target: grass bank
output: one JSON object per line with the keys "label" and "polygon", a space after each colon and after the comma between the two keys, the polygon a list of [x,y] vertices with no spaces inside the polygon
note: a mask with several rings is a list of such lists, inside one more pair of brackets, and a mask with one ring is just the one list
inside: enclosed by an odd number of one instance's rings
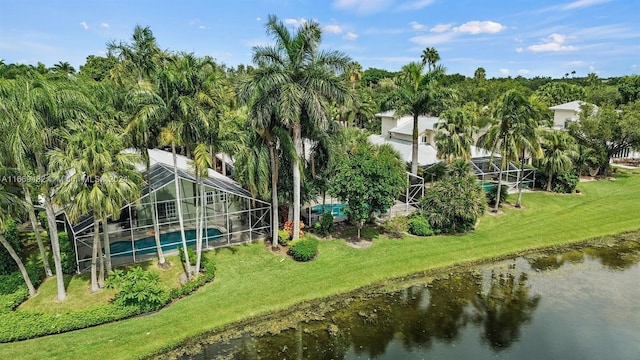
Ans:
{"label": "grass bank", "polygon": [[481,259],[499,257],[532,249],[570,244],[590,238],[614,234],[639,229],[640,176],[622,174],[616,180],[580,183],[580,195],[558,195],[543,193],[524,194],[524,210],[506,209],[504,215],[483,217],[477,230],[473,233],[462,236],[392,239],[381,236],[374,239],[374,245],[366,249],[353,249],[340,240],[321,241],[318,259],[310,263],[298,263],[270,254],[261,243],[218,250],[208,254],[215,259],[218,268],[216,280],[193,294],[154,314],[83,330],[20,342],[0,345],[0,358],[42,359],[47,358],[79,359],[84,358],[116,359],[137,358],[175,345],[185,338],[216,329],[237,321],[284,309],[300,302],[334,295],[409,274]]}

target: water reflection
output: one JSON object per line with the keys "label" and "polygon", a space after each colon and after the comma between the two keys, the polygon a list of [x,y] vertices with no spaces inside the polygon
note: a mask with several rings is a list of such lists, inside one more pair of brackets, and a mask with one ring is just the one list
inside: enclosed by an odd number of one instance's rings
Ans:
{"label": "water reflection", "polygon": [[[535,275],[539,278],[553,269],[583,263],[588,259],[596,261],[607,269],[617,270],[613,274],[632,267],[640,261],[640,244],[630,240],[614,246],[604,246],[533,256],[518,262],[531,267],[526,269],[508,263],[479,270],[475,270],[453,273],[424,285],[410,287],[400,291],[389,293],[363,294],[360,298],[350,299],[334,304],[336,309],[323,313],[318,321],[300,322],[295,328],[283,330],[275,335],[270,334],[257,336],[247,333],[232,340],[202,346],[198,355],[182,357],[197,359],[335,359],[358,358],[409,358],[442,357],[457,357],[462,353],[442,352],[442,348],[450,351],[456,346],[469,348],[465,354],[481,353],[480,358],[490,358],[506,352],[522,339],[525,329],[532,324],[536,312],[546,295],[531,289],[530,277]],[[528,339],[530,347],[545,337],[545,325],[539,325],[537,332],[544,335]],[[572,323],[565,319],[567,329],[579,326],[579,321]],[[632,323],[631,328],[640,331],[640,324]],[[563,281],[567,279],[558,278],[550,281]],[[529,359],[537,358],[534,351]],[[564,355],[552,352],[553,357]],[[540,318],[549,318],[545,312]],[[558,294],[548,295],[555,299]],[[513,358],[523,358],[521,354]]]}

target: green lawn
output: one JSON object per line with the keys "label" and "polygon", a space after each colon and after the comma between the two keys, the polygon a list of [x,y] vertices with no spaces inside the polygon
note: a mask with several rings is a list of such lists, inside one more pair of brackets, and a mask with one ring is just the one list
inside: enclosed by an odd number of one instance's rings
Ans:
{"label": "green lawn", "polygon": [[114,359],[137,358],[174,345],[186,338],[242,320],[289,307],[300,302],[333,295],[409,274],[481,259],[498,257],[533,249],[577,242],[590,238],[640,229],[639,205],[640,201],[640,175],[621,174],[616,180],[580,183],[580,195],[558,195],[543,193],[529,193],[524,195],[524,210],[506,209],[503,215],[488,215],[482,218],[478,228],[473,234],[446,237],[390,239],[380,236],[375,238],[373,247],[365,249],[353,249],[340,240],[321,241],[317,260],[309,263],[299,263],[273,255],[261,243],[223,249],[208,254],[216,260],[218,267],[216,280],[193,294],[154,314],[83,330],[21,342],[0,345],[0,358],[42,359],[47,358],[79,359],[84,358]]}

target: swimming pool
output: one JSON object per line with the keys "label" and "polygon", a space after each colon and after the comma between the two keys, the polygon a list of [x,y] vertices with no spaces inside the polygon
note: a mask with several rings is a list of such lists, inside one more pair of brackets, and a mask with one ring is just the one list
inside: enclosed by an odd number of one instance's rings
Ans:
{"label": "swimming pool", "polygon": [[[160,239],[161,247],[163,251],[173,250],[182,246],[181,231],[173,231],[175,232],[164,233],[160,235]],[[155,236],[153,236],[142,238],[134,241],[134,247],[137,255],[156,253],[156,249]],[[119,241],[110,244],[111,253],[113,257],[126,256],[130,256],[133,250],[131,241]],[[222,234],[217,228],[209,228],[204,235],[203,241],[208,237],[208,241],[216,240],[220,238]],[[196,231],[194,228],[189,230],[185,230],[185,235],[187,246],[193,246],[196,242]]]}
{"label": "swimming pool", "polygon": [[345,205],[340,203],[335,203],[331,204],[325,204],[323,210],[323,205],[321,204],[316,205],[311,207],[311,209],[312,213],[319,214],[330,211],[334,217],[346,217],[346,215],[343,211],[343,209]]}

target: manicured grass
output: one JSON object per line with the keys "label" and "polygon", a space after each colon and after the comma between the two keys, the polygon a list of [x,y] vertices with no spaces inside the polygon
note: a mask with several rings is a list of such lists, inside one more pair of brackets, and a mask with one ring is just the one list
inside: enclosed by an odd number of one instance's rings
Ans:
{"label": "manicured grass", "polygon": [[262,243],[223,249],[207,254],[215,259],[218,268],[216,280],[195,293],[154,314],[68,333],[20,342],[0,345],[0,358],[17,358],[32,359],[55,358],[74,359],[87,358],[114,359],[137,358],[174,345],[186,338],[227,325],[233,322],[284,309],[300,302],[333,295],[409,274],[481,259],[492,258],[533,249],[577,242],[587,239],[639,229],[640,176],[621,174],[616,180],[580,183],[580,195],[558,195],[543,193],[529,193],[524,195],[524,210],[506,208],[503,216],[488,215],[482,218],[478,229],[473,233],[461,236],[391,239],[381,236],[374,237],[374,246],[366,249],[353,249],[340,240],[321,241],[317,258],[310,263],[299,263],[271,254]]}

